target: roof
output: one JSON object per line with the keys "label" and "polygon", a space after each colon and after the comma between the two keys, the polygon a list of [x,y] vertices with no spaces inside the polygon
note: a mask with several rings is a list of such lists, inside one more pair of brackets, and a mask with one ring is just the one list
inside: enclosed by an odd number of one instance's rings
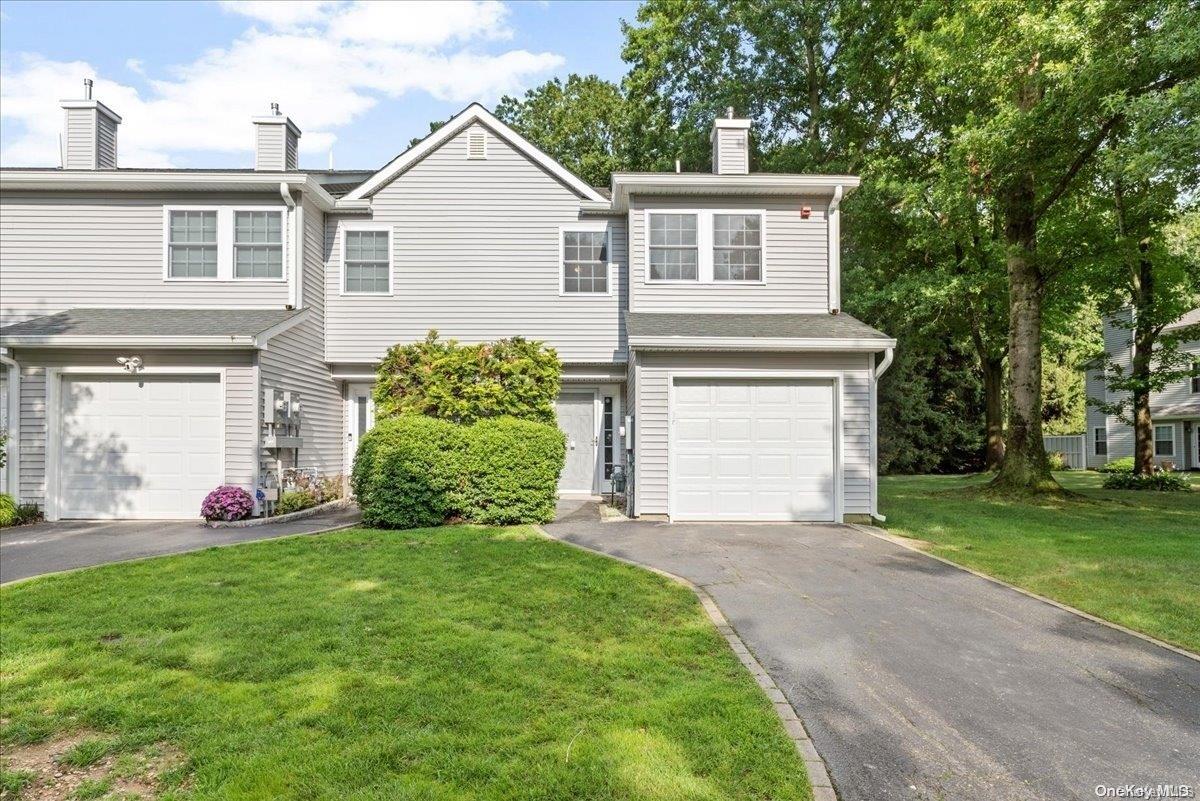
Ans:
{"label": "roof", "polygon": [[1177,320],[1164,328],[1164,331],[1170,331],[1197,325],[1200,325],[1200,308],[1196,308],[1186,313]]}
{"label": "roof", "polygon": [[300,322],[307,313],[303,310],[269,309],[227,309],[217,310],[165,308],[76,308],[54,314],[23,321],[0,328],[0,343],[6,347],[101,346],[139,345],[143,347],[262,347],[268,339]]}
{"label": "roof", "polygon": [[855,349],[878,350],[895,346],[895,339],[846,314],[815,314],[721,313],[697,314],[629,312],[626,317],[630,346],[635,348],[692,347],[699,349],[719,348],[724,345],[734,345],[741,349]]}
{"label": "roof", "polygon": [[1200,400],[1196,400],[1175,404],[1170,404],[1151,408],[1151,416],[1153,420],[1168,419],[1191,418],[1200,418]]}
{"label": "roof", "polygon": [[628,210],[630,197],[635,194],[662,195],[803,196],[832,196],[840,186],[844,194],[848,193],[860,185],[860,178],[851,175],[770,173],[754,172],[746,174],[716,174],[709,172],[614,172],[611,177],[611,198],[613,209],[622,212]]}

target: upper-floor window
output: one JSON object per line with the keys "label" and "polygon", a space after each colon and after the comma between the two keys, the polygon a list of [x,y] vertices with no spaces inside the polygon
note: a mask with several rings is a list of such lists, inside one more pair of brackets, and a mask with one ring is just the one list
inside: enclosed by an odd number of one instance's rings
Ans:
{"label": "upper-floor window", "polygon": [[761,281],[761,217],[756,214],[714,214],[713,219],[713,259],[714,281]]}
{"label": "upper-floor window", "polygon": [[1174,425],[1156,425],[1154,428],[1154,451],[1156,456],[1174,456],[1175,447],[1174,438]]}
{"label": "upper-floor window", "polygon": [[691,213],[650,213],[649,218],[649,274],[651,280],[695,281],[699,279],[698,268],[699,264],[698,215]]}
{"label": "upper-floor window", "polygon": [[391,276],[392,268],[390,230],[382,227],[349,227],[344,231],[343,248],[343,294],[368,294],[385,295],[391,293]]}
{"label": "upper-floor window", "polygon": [[217,278],[219,249],[218,238],[218,214],[216,210],[173,210],[169,213],[168,236],[168,275],[173,278]]}
{"label": "upper-floor window", "polygon": [[1192,369],[1193,375],[1190,381],[1190,389],[1192,393],[1200,393],[1200,359],[1192,362]]}
{"label": "upper-floor window", "polygon": [[282,277],[283,267],[282,214],[278,211],[236,211],[234,226],[234,278],[278,279]]}
{"label": "upper-floor window", "polygon": [[585,227],[582,231],[566,226],[561,233],[561,290],[563,294],[610,294],[609,267],[609,234],[606,226],[600,227]]}

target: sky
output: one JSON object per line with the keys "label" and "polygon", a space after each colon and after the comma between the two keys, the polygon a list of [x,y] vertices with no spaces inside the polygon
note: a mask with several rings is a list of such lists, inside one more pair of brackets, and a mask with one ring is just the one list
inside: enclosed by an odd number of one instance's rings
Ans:
{"label": "sky", "polygon": [[95,79],[94,97],[120,115],[119,165],[123,167],[253,167],[252,117],[267,114],[273,101],[301,128],[300,165],[310,169],[327,168],[331,152],[337,169],[377,169],[406,148],[410,139],[428,134],[430,122],[445,119],[475,100],[491,108],[501,96],[519,94],[554,77],[592,73],[617,81],[624,73],[620,19],[634,20],[636,2],[501,2],[494,0],[375,2],[352,0],[209,2],[31,2],[0,0],[0,166],[59,166],[60,100],[83,98],[83,78]]}

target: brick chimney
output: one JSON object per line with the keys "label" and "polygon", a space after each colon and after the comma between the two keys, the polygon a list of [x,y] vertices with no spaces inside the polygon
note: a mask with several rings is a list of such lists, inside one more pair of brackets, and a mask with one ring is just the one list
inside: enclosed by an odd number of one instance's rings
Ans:
{"label": "brick chimney", "polygon": [[734,118],[734,108],[728,107],[725,118],[717,118],[714,122],[711,137],[713,151],[712,162],[714,175],[744,175],[749,173],[750,162],[749,155],[749,136],[750,120]]}
{"label": "brick chimney", "polygon": [[301,135],[300,129],[287,117],[281,114],[278,103],[271,103],[271,115],[253,118],[255,133],[255,170],[283,172],[298,170],[298,141]]}
{"label": "brick chimney", "polygon": [[92,97],[93,79],[84,79],[84,98],[79,100],[64,100],[59,103],[64,110],[65,125],[61,143],[61,165],[63,169],[89,170],[100,169],[115,169],[117,165],[118,127],[122,118],[102,103]]}

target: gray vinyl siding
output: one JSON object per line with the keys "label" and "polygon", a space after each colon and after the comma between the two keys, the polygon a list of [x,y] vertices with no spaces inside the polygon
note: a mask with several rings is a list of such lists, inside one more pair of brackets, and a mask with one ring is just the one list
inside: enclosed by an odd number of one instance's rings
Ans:
{"label": "gray vinyl siding", "polygon": [[[1104,427],[1107,435],[1107,419],[1105,414],[1100,410],[1089,404],[1086,410],[1086,426],[1085,437],[1086,449],[1085,458],[1087,467],[1093,469],[1106,463],[1107,457],[1102,455],[1098,456],[1095,451],[1095,429]],[[1103,400],[1106,394],[1102,371],[1098,368],[1092,368],[1085,371],[1085,391],[1087,397]]]}
{"label": "gray vinyl siding", "polygon": [[42,192],[12,191],[0,197],[0,325],[76,307],[282,308],[288,301],[288,286],[284,282],[218,281],[165,281],[163,277],[164,252],[163,207],[167,205],[283,205],[279,195],[205,194]]}
{"label": "gray vinyl siding", "polygon": [[[252,492],[256,486],[258,413],[255,357],[252,352],[182,351],[147,351],[141,353],[147,368],[161,367],[184,368],[225,368],[225,482],[243,487]],[[47,445],[48,430],[46,368],[63,367],[79,368],[115,366],[118,351],[92,350],[18,350],[15,357],[21,365],[20,474],[20,493],[22,502],[34,502],[44,507],[46,495]]]}
{"label": "gray vinyl siding", "polygon": [[[0,430],[7,432],[9,428],[8,413],[9,370],[11,369],[8,365],[0,364]],[[7,459],[5,465],[0,467],[0,492],[9,493]],[[0,447],[7,448],[7,442]],[[12,432],[14,437],[18,432]]]}
{"label": "gray vinyl siding", "polygon": [[255,169],[269,171],[283,171],[285,167],[285,154],[284,131],[287,125],[271,123],[255,125],[256,152]]}
{"label": "gray vinyl siding", "polygon": [[[1169,384],[1161,391],[1152,394],[1151,399],[1152,408],[1200,402],[1200,393],[1192,393],[1190,383],[1190,378],[1186,378]],[[1200,359],[1200,341],[1190,341],[1179,345],[1179,352],[1191,354],[1193,359]]]}
{"label": "gray vinyl siding", "polygon": [[295,171],[298,167],[298,137],[289,130],[285,124],[285,135],[285,148],[283,169],[287,171]]}
{"label": "gray vinyl siding", "polygon": [[[1128,328],[1112,324],[1112,319],[1131,320],[1130,310],[1125,310],[1105,319],[1103,333],[1103,344],[1108,358],[1126,372],[1131,368],[1132,347],[1131,343],[1132,331]],[[1113,416],[1109,416],[1107,422],[1108,446],[1108,461],[1133,455],[1134,433],[1132,427]],[[1115,402],[1120,398],[1129,394],[1113,392],[1106,389],[1105,396],[1108,402]]]}
{"label": "gray vinyl siding", "polygon": [[104,114],[97,114],[97,153],[96,157],[97,161],[96,166],[102,169],[112,169],[117,167],[118,148],[117,130],[118,124]]}
{"label": "gray vinyl siding", "polygon": [[715,132],[713,143],[714,147],[714,160],[713,171],[718,174],[747,174],[749,170],[749,131],[742,129],[723,129],[717,128]]}
{"label": "gray vinyl siding", "polygon": [[[302,405],[301,432],[304,442],[299,454],[299,467],[315,469],[321,475],[335,476],[344,472],[345,413],[340,384],[331,378],[328,365],[324,361],[324,328],[326,299],[324,295],[324,220],[321,211],[307,201],[303,204],[304,274],[304,305],[310,313],[305,321],[271,340],[260,356],[261,387],[300,392]],[[264,467],[274,469],[274,455],[263,452]]]}
{"label": "gray vinyl siding", "polygon": [[82,108],[65,109],[65,125],[63,149],[63,169],[95,169],[97,165],[97,117],[101,115],[94,109]]}
{"label": "gray vinyl siding", "polygon": [[364,218],[329,216],[326,240],[329,266],[326,277],[329,302],[326,355],[329,362],[372,362],[381,358],[389,345],[422,338],[430,327],[465,342],[519,335],[551,344],[566,362],[600,362],[624,359],[626,233],[623,219],[612,219],[612,277],[619,285],[612,296],[560,296],[560,226],[579,221],[579,196],[489,131],[487,159],[467,159],[467,128],[373,195],[373,222],[392,225],[392,296],[341,295],[342,228]]}
{"label": "gray vinyl siding", "polygon": [[[631,310],[641,312],[760,312],[821,313],[829,310],[828,238],[826,219],[826,200],[815,198],[737,198],[715,197],[693,198],[636,196],[632,199],[630,215]],[[646,209],[730,209],[765,210],[764,282],[676,283],[648,282],[646,228]],[[801,206],[811,206],[810,219],[801,219]]]}
{"label": "gray vinyl siding", "polygon": [[635,427],[635,512],[640,515],[668,514],[669,373],[673,370],[702,368],[725,371],[740,371],[802,369],[841,373],[842,379],[841,409],[844,515],[870,514],[872,473],[871,444],[873,435],[870,410],[872,357],[864,354],[638,353],[637,357],[636,378],[629,391],[637,416]]}

